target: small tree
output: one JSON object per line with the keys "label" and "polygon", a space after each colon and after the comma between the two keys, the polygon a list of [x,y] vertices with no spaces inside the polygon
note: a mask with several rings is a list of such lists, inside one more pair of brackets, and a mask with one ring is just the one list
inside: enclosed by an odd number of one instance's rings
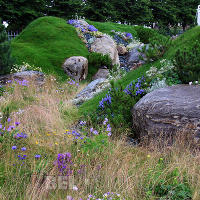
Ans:
{"label": "small tree", "polygon": [[11,56],[11,50],[10,43],[8,39],[8,36],[5,30],[5,28],[1,22],[1,19],[0,21],[0,75],[2,75],[10,72],[10,70],[13,64],[13,60]]}

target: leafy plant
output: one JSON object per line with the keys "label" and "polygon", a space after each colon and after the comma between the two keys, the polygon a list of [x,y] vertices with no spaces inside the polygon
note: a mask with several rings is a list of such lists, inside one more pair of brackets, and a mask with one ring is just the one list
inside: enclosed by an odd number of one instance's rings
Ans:
{"label": "leafy plant", "polygon": [[156,198],[164,200],[191,200],[192,194],[192,192],[185,178],[182,180],[180,180],[180,173],[178,169],[179,168],[172,169],[174,170],[167,172],[164,177],[163,174],[164,169],[165,171],[166,165],[164,161],[163,158],[160,158],[156,166],[152,169],[148,169],[148,175],[146,176],[147,196],[149,199]]}
{"label": "leafy plant", "polygon": [[96,114],[97,115],[91,114],[91,118],[93,122],[97,123],[102,121],[106,116],[115,128],[119,128],[121,127],[126,128],[130,128],[132,123],[132,121],[131,110],[134,105],[140,98],[146,94],[145,89],[147,85],[143,76],[142,78],[138,78],[137,80],[130,83],[125,89],[123,88],[121,82],[117,86],[112,80],[111,83],[111,87],[109,91],[105,97],[99,102],[99,105],[96,112]]}
{"label": "leafy plant", "polygon": [[191,81],[196,81],[200,79],[200,46],[199,41],[196,41],[193,47],[191,48],[185,48],[182,50],[180,49],[176,52],[175,57],[174,64],[176,68],[179,78],[183,83],[187,83]]}
{"label": "leafy plant", "polygon": [[[157,35],[152,38],[149,39],[150,44],[146,45],[143,46],[141,50],[139,49],[140,52],[145,54],[146,57],[145,60],[148,62],[150,62],[155,61],[162,57],[167,50],[170,46],[171,45],[171,41],[170,37],[166,37],[159,35]],[[143,57],[140,58],[144,60],[144,59]]]}
{"label": "leafy plant", "polygon": [[137,31],[137,35],[140,41],[141,42],[145,44],[146,44],[150,43],[150,39],[156,36],[157,35],[159,35],[158,32],[149,28],[145,28],[141,26],[136,26],[135,29]]}
{"label": "leafy plant", "polygon": [[110,55],[104,55],[100,53],[93,52],[89,54],[88,59],[89,66],[97,68],[105,66],[110,69],[112,68],[112,61],[110,57],[108,56]]}
{"label": "leafy plant", "polygon": [[1,74],[5,74],[9,73],[11,68],[14,63],[14,61],[12,57],[11,58],[11,53],[10,42],[8,40],[8,36],[3,25],[1,23],[1,18],[0,21],[0,76]]}

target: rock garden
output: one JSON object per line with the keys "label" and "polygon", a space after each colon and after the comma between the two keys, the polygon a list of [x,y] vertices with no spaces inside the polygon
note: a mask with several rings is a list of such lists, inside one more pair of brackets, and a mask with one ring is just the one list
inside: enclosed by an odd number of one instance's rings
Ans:
{"label": "rock garden", "polygon": [[[43,17],[36,20],[31,24],[17,37],[10,43],[1,43],[12,47],[12,54],[7,55],[10,64],[3,68],[0,79],[0,199],[35,199],[100,200],[144,200],[200,200],[200,168],[199,152],[200,136],[200,72],[199,63],[200,47],[198,42],[187,43],[188,40],[199,35],[200,30],[197,26],[174,39],[165,36],[150,28],[145,28],[141,26],[121,25],[121,29],[114,22],[111,28],[106,23],[94,22],[87,20],[65,20],[54,17]],[[44,37],[37,37],[43,41],[28,42],[27,37],[31,35],[30,39],[43,33],[42,26],[52,29],[52,33],[45,32]],[[3,73],[3,69],[9,69],[9,73]]]}

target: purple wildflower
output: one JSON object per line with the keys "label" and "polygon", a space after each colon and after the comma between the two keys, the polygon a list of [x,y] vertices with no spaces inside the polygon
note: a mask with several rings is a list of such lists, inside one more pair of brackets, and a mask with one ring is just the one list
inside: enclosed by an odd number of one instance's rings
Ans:
{"label": "purple wildflower", "polygon": [[8,118],[7,121],[8,123],[11,122],[11,118]]}
{"label": "purple wildflower", "polygon": [[20,123],[21,122],[15,122],[15,124],[17,127]]}
{"label": "purple wildflower", "polygon": [[103,124],[103,125],[107,125],[106,124],[108,121],[107,117],[106,119],[105,117]]}
{"label": "purple wildflower", "polygon": [[22,147],[21,149],[22,151],[26,151],[26,147]]}
{"label": "purple wildflower", "polygon": [[42,155],[36,154],[35,157],[37,159],[39,159],[41,156]]}
{"label": "purple wildflower", "polygon": [[81,120],[80,125],[85,125],[86,123],[86,121],[82,121]]}
{"label": "purple wildflower", "polygon": [[131,33],[126,33],[126,37],[130,39],[133,39],[133,37]]}
{"label": "purple wildflower", "polygon": [[93,133],[94,135],[98,135],[98,131],[96,130],[94,130]]}
{"label": "purple wildflower", "polygon": [[88,28],[89,31],[94,32],[98,31],[98,29],[96,29],[93,25],[89,25]]}
{"label": "purple wildflower", "polygon": [[17,148],[17,146],[12,146],[12,150],[16,150]]}

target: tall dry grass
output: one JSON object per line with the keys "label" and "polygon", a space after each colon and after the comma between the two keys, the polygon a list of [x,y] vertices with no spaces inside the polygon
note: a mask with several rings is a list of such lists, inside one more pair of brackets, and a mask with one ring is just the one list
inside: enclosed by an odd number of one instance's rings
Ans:
{"label": "tall dry grass", "polygon": [[[68,187],[68,190],[59,190],[58,188],[52,191],[45,188],[45,184],[39,189],[30,183],[29,188],[36,188],[32,193],[29,199],[65,199],[68,194],[76,200],[80,200],[80,197],[87,200],[88,194],[103,194],[107,192],[114,192],[119,193],[126,199],[136,200],[147,199],[155,199],[154,196],[147,198],[147,187],[152,183],[154,188],[160,180],[166,180],[167,184],[168,176],[175,171],[174,170],[178,169],[179,175],[176,177],[178,182],[182,182],[186,179],[193,192],[193,200],[200,200],[200,156],[198,148],[195,151],[188,146],[188,141],[184,141],[182,137],[177,137],[174,143],[170,146],[163,144],[162,140],[155,142],[155,140],[147,146],[137,146],[135,147],[129,146],[123,141],[112,141],[113,144],[101,153],[96,152],[94,158],[92,159],[85,154],[80,152],[73,158],[73,162],[77,165],[85,164],[84,172],[81,174],[74,174],[73,178],[73,183],[78,187],[78,191],[74,191]],[[164,168],[159,176],[155,179],[153,178],[160,170],[158,163],[163,159]],[[162,150],[161,144],[158,142],[162,142]],[[53,171],[57,170],[54,167]],[[55,176],[57,174],[51,173]]]}
{"label": "tall dry grass", "polygon": [[[99,195],[108,192],[116,192],[121,194],[121,196],[127,200],[134,200],[157,199],[153,196],[157,184],[161,180],[167,183],[169,174],[178,168],[179,175],[176,178],[180,183],[186,180],[192,190],[193,200],[200,200],[200,156],[198,148],[187,134],[179,133],[174,141],[170,146],[168,141],[163,142],[163,137],[157,137],[157,139],[138,146],[130,146],[123,140],[109,140],[109,146],[102,149],[102,152],[95,151],[86,153],[80,150],[80,146],[72,145],[72,141],[63,137],[63,133],[77,122],[79,118],[77,108],[73,106],[70,100],[75,96],[78,91],[65,88],[62,93],[57,91],[59,87],[53,77],[49,77],[44,85],[40,88],[32,84],[25,88],[18,85],[15,86],[12,92],[5,94],[0,102],[1,113],[6,107],[10,108],[10,115],[13,122],[17,121],[21,122],[20,129],[29,135],[27,142],[27,152],[28,158],[25,166],[15,168],[11,165],[16,160],[9,144],[5,149],[1,149],[0,154],[1,158],[0,162],[1,178],[5,178],[5,182],[0,188],[0,199],[48,200],[59,199],[66,199],[68,195],[76,199],[87,199],[89,194],[95,194]],[[58,170],[54,163],[58,153],[63,153],[65,152],[71,152],[73,156],[73,175],[70,179],[69,184],[70,187],[66,189],[58,189],[50,190],[46,187],[48,182],[47,174],[58,179]],[[29,159],[29,157],[34,156],[38,151],[48,155],[39,160]],[[152,184],[152,196],[147,198],[148,186]],[[161,174],[159,164],[162,158],[163,166]],[[72,189],[73,184],[77,186],[78,192]],[[21,114],[17,113],[19,107],[22,110]],[[76,171],[82,169],[80,173]]]}

